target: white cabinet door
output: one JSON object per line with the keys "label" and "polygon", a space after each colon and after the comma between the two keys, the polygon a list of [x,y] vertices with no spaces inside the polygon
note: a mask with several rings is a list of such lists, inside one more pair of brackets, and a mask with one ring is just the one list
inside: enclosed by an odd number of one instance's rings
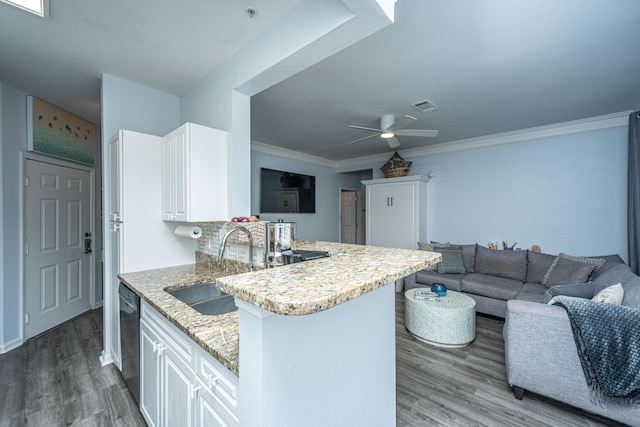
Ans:
{"label": "white cabinet door", "polygon": [[398,248],[417,249],[417,241],[427,241],[426,183],[428,180],[421,176],[409,176],[396,178],[362,181],[366,186],[366,243],[370,245]]}
{"label": "white cabinet door", "polygon": [[196,427],[228,427],[240,425],[237,418],[229,410],[219,397],[212,393],[206,384],[199,378],[197,379],[198,391],[196,402]]}
{"label": "white cabinet door", "polygon": [[109,248],[110,259],[109,264],[109,269],[106,273],[105,278],[105,292],[110,292],[110,297],[113,302],[111,306],[111,329],[112,355],[115,365],[121,370],[120,332],[119,311],[119,297],[118,293],[119,281],[117,275],[121,273],[123,262],[123,250],[122,246],[123,238],[123,224],[119,223],[109,223],[109,239],[110,243]]}
{"label": "white cabinet door", "polygon": [[121,146],[122,142],[120,133],[110,141],[109,148],[109,157],[108,161],[109,169],[109,221],[122,221],[122,174],[121,163],[122,165]]}
{"label": "white cabinet door", "polygon": [[180,221],[190,221],[190,176],[191,172],[190,163],[191,147],[189,135],[189,125],[184,125],[173,132],[173,164],[175,169],[173,186],[174,190],[174,195],[173,199],[175,220]]}
{"label": "white cabinet door", "polygon": [[192,426],[195,422],[194,414],[196,389],[195,382],[195,374],[177,354],[169,346],[164,354],[163,361],[163,378],[164,382],[162,389],[163,426]]}
{"label": "white cabinet door", "polygon": [[160,412],[161,382],[161,366],[163,347],[161,340],[158,336],[145,320],[141,320],[140,329],[140,357],[141,361],[140,380],[141,387],[140,400],[140,410],[148,425],[152,427],[156,427],[160,425]]}
{"label": "white cabinet door", "polygon": [[163,138],[162,163],[162,216],[164,220],[171,221],[196,222],[228,220],[228,165],[227,136],[226,132],[190,123],[186,123]]}
{"label": "white cabinet door", "polygon": [[174,210],[174,191],[173,186],[175,171],[172,165],[173,163],[173,156],[172,152],[173,148],[173,135],[169,134],[162,139],[161,146],[161,181],[162,191],[161,195],[162,201],[162,216],[163,220],[173,220]]}

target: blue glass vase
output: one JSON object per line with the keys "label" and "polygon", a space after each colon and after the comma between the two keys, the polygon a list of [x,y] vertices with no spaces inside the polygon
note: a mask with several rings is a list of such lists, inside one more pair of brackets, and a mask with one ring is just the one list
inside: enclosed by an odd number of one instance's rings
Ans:
{"label": "blue glass vase", "polygon": [[431,287],[431,291],[438,294],[440,296],[445,296],[447,292],[447,289],[445,285],[443,284],[438,283],[434,283]]}

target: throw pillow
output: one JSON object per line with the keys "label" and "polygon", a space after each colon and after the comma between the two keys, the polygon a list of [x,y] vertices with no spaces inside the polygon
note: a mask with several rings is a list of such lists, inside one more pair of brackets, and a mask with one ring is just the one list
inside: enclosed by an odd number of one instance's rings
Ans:
{"label": "throw pillow", "polygon": [[542,284],[548,287],[565,284],[574,284],[587,282],[595,267],[593,264],[587,264],[560,257],[559,256],[550,269],[550,274],[544,276],[548,279],[542,282]]}
{"label": "throw pillow", "polygon": [[[541,282],[543,285],[547,285],[547,281],[555,268],[558,262],[561,258],[567,259],[572,261],[586,264],[595,266],[594,267],[591,274],[600,268],[604,264],[606,260],[601,258],[578,257],[572,256],[562,253],[560,253],[556,258],[545,274]],[[584,281],[588,281],[592,277],[589,277]],[[574,282],[565,282],[568,283],[576,283]]]}
{"label": "throw pillow", "polygon": [[[435,252],[435,248],[446,247],[450,247],[449,243],[434,243],[436,242],[429,243],[417,242],[419,251],[420,250],[428,251],[432,252]],[[435,271],[439,270],[437,264],[433,264],[431,265],[424,270],[428,271]]]}
{"label": "throw pillow", "polygon": [[621,305],[624,297],[624,289],[620,283],[606,288],[605,288],[592,298],[593,301],[613,304],[617,305]]}
{"label": "throw pillow", "polygon": [[526,281],[532,283],[542,283],[543,278],[546,273],[555,260],[557,256],[544,253],[529,251],[527,251],[528,264]]}
{"label": "throw pillow", "polygon": [[448,247],[438,247],[434,248],[434,251],[440,253],[442,256],[442,261],[437,264],[437,270],[439,274],[448,273],[464,274],[466,272],[463,261],[462,251],[462,247],[458,246],[450,246]]}

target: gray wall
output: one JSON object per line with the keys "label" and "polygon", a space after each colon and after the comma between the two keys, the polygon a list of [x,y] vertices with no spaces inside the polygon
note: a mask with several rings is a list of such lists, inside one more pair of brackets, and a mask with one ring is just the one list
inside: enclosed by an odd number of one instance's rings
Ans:
{"label": "gray wall", "polygon": [[534,244],[540,245],[543,252],[552,253],[562,252],[574,255],[596,255],[618,253],[626,260],[627,254],[626,202],[627,170],[627,128],[618,128],[562,136],[471,150],[451,152],[407,159],[413,161],[410,174],[425,174],[432,169],[437,174],[428,184],[428,239],[464,243],[476,242],[485,245],[490,241],[507,241],[524,249]]}
{"label": "gray wall", "polygon": [[1,118],[2,126],[2,239],[3,245],[2,258],[3,272],[2,283],[3,305],[2,309],[3,337],[0,345],[9,344],[20,339],[20,310],[22,299],[20,293],[22,276],[20,255],[21,241],[21,181],[22,165],[21,152],[27,149],[26,130],[26,95],[6,85],[2,85],[1,99],[2,107],[2,114]]}
{"label": "gray wall", "polygon": [[[340,234],[339,225],[340,187],[361,188],[360,181],[361,177],[360,173],[337,173],[331,168],[301,161],[284,158],[259,152],[252,151],[251,158],[251,199],[252,213],[260,215],[261,220],[274,221],[281,217],[286,221],[293,221],[297,223],[298,239],[331,241],[335,242],[339,241]],[[270,213],[260,214],[260,172],[261,167],[316,176],[316,214],[296,214]],[[250,213],[237,213],[237,216],[245,216]]]}

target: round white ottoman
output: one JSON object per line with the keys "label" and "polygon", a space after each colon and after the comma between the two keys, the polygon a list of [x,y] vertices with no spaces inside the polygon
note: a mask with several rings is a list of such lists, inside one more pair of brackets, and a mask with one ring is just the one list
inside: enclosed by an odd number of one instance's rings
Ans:
{"label": "round white ottoman", "polygon": [[415,300],[414,295],[416,288],[405,291],[405,326],[412,335],[419,340],[432,345],[444,347],[463,347],[475,340],[475,332],[476,318],[475,314],[476,302],[470,297],[458,292],[450,291],[438,301],[422,300]]}

